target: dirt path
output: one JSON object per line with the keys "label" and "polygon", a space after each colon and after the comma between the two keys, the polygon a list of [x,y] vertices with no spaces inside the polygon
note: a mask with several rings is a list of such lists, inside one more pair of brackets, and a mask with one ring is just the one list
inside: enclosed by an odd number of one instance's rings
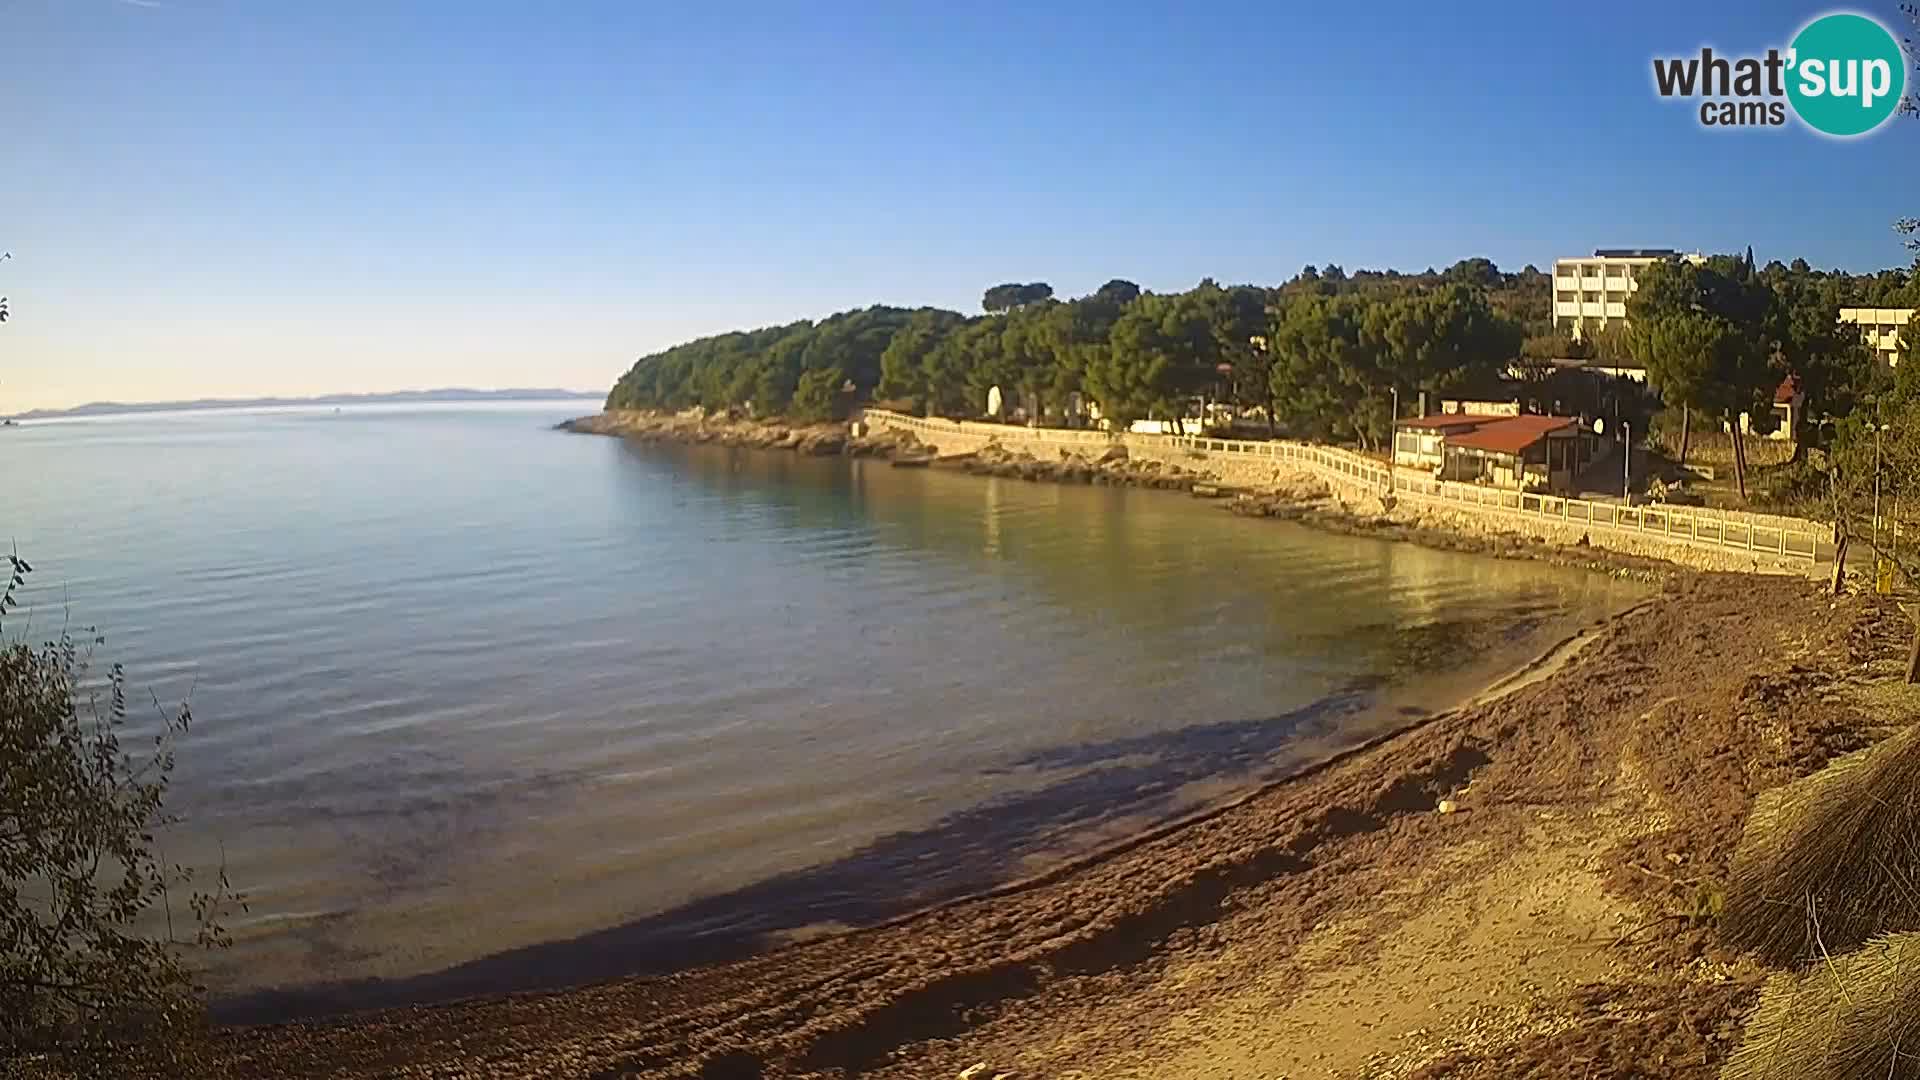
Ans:
{"label": "dirt path", "polygon": [[338,1023],[232,1032],[223,1037],[230,1075],[264,1076],[893,1077],[950,1077],[983,1060],[1028,1080],[1050,1077],[1713,1077],[1760,974],[1749,962],[1713,948],[1710,902],[1754,795],[1875,738],[1910,714],[1907,698],[1886,688],[1903,655],[1903,619],[1863,599],[1832,603],[1808,583],[1784,578],[1685,577],[1528,682],[1194,822],[1022,887],[878,927],[663,979],[621,981],[574,991],[366,1015]]}

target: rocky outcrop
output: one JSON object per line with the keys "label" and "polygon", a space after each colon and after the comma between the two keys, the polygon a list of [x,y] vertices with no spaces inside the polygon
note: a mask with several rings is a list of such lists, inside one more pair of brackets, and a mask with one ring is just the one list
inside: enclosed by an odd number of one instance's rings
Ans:
{"label": "rocky outcrop", "polygon": [[612,435],[641,441],[715,445],[752,449],[787,450],[814,456],[846,456],[888,458],[926,453],[911,432],[892,430],[854,437],[846,424],[832,423],[792,425],[778,421],[759,421],[732,414],[693,410],[677,413],[610,411],[557,424],[559,429],[586,434]]}

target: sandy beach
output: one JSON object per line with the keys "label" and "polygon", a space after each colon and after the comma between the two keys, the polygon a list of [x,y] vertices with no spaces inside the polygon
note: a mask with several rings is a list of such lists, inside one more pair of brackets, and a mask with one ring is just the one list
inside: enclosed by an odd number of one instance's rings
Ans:
{"label": "sandy beach", "polygon": [[1812,583],[1784,578],[1674,574],[1657,596],[1570,644],[1500,692],[1212,812],[1030,881],[874,928],[820,938],[723,965],[566,991],[357,1015],[334,1022],[232,1030],[220,1036],[228,1076],[951,1077],[978,1063],[1023,1077],[1243,1077],[1712,1076],[1733,1047],[1764,970],[1714,943],[1715,894],[1754,796],[1883,736],[1910,708],[1897,676],[1906,628],[1897,611],[1869,598],[1831,599]]}

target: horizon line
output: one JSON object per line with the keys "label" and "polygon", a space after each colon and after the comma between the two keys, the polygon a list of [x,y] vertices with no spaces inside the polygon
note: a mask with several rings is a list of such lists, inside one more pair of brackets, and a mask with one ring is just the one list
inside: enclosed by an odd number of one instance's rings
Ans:
{"label": "horizon line", "polygon": [[272,395],[148,400],[144,401],[95,400],[64,407],[42,407],[0,415],[0,420],[24,420],[116,412],[205,410],[311,404],[342,404],[456,395],[474,398],[568,399],[605,397],[605,391],[557,387],[508,387],[494,388],[445,386],[427,388],[377,391],[329,392],[305,395]]}

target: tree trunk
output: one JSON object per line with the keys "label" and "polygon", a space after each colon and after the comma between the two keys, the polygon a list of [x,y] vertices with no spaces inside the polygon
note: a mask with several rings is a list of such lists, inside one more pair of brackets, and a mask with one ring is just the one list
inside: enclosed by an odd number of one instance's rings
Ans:
{"label": "tree trunk", "polygon": [[1738,443],[1740,467],[1741,496],[1744,500],[1747,496],[1746,486],[1750,475],[1750,464],[1747,456],[1748,442],[1748,433],[1743,431]]}
{"label": "tree trunk", "polygon": [[1740,499],[1745,503],[1747,496],[1746,473],[1744,451],[1744,438],[1738,416],[1735,414],[1730,425],[1732,436],[1733,462],[1737,490]]}
{"label": "tree trunk", "polygon": [[1912,684],[1920,681],[1920,622],[1916,622],[1906,670],[1906,682]]}
{"label": "tree trunk", "polygon": [[1843,594],[1844,587],[1845,562],[1848,546],[1848,536],[1841,532],[1836,543],[1834,563],[1831,581],[1831,594],[1837,597]]}
{"label": "tree trunk", "polygon": [[1690,445],[1690,405],[1683,404],[1681,441],[1679,451],[1679,464],[1684,468],[1688,456]]}

